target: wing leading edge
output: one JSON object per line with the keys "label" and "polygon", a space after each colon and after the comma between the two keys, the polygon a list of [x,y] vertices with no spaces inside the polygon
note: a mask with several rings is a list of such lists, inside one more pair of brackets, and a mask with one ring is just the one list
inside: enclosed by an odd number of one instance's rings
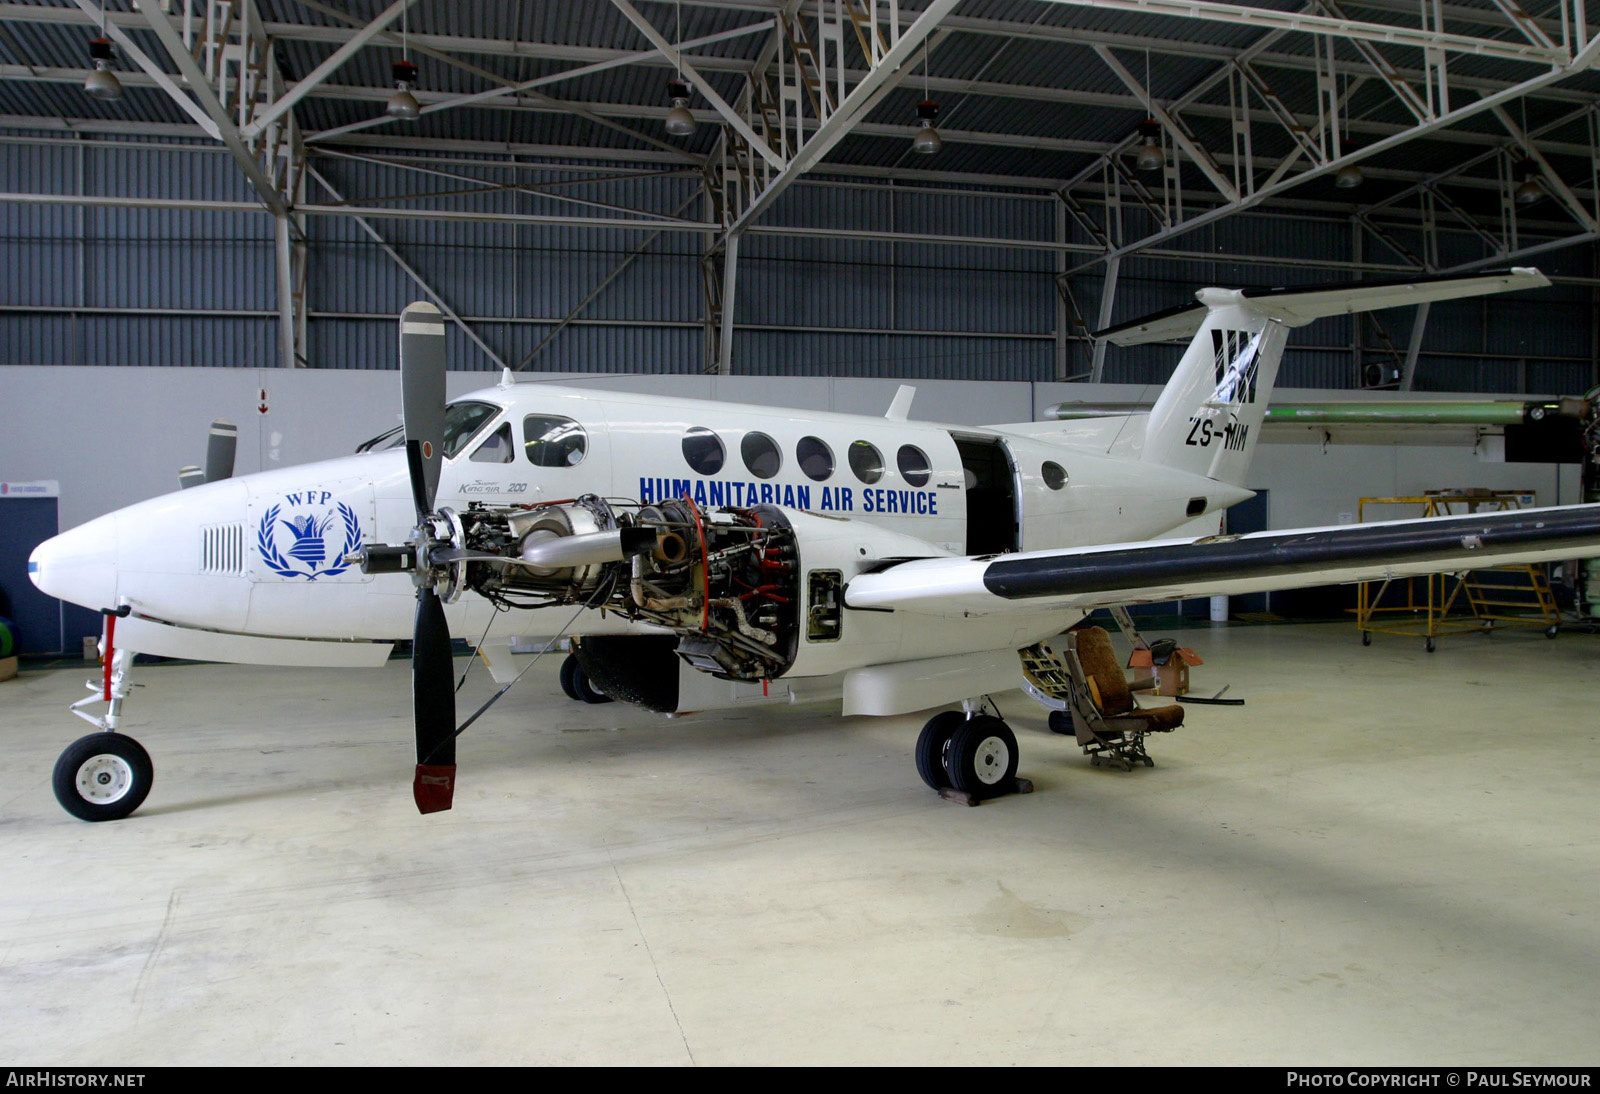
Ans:
{"label": "wing leading edge", "polygon": [[1085,610],[1122,603],[1247,593],[1600,555],[1600,504],[1259,533],[1242,536],[1104,546],[1000,556],[906,561],[854,579],[845,590],[848,608],[898,610],[935,615],[1028,613],[1057,608]]}

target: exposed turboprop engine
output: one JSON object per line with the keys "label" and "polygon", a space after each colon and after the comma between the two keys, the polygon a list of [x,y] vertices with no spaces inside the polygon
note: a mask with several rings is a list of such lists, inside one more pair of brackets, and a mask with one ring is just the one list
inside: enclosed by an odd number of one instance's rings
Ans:
{"label": "exposed turboprop engine", "polygon": [[468,587],[492,601],[517,608],[567,603],[619,612],[632,620],[655,624],[678,633],[676,652],[697,669],[736,679],[754,680],[780,677],[794,662],[800,619],[799,572],[795,532],[788,515],[772,505],[707,512],[685,499],[644,506],[624,505],[589,496],[573,501],[534,507],[471,506],[463,514],[445,514],[460,550],[442,552],[463,570],[446,597]]}

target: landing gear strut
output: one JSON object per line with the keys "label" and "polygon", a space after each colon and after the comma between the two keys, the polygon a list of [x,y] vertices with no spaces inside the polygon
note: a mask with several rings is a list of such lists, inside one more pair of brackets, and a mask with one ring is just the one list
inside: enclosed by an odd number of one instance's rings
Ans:
{"label": "landing gear strut", "polygon": [[945,798],[971,805],[1008,793],[1028,793],[1033,789],[1030,781],[1016,777],[1019,751],[1015,735],[1000,717],[980,712],[976,703],[967,703],[967,710],[941,712],[928,721],[919,735],[915,753],[918,772],[926,784]]}
{"label": "landing gear strut", "polygon": [[[133,688],[130,679],[135,653],[114,645],[116,619],[127,616],[129,609],[106,610],[103,649],[104,669],[100,680],[87,683],[92,694],[71,705],[72,712],[98,730],[71,743],[58,758],[51,780],[56,799],[69,814],[87,821],[117,820],[130,815],[147,798],[153,779],[153,765],[147,751],[136,740],[118,733],[123,703]],[[95,716],[82,708],[101,701],[107,704],[104,714]]]}

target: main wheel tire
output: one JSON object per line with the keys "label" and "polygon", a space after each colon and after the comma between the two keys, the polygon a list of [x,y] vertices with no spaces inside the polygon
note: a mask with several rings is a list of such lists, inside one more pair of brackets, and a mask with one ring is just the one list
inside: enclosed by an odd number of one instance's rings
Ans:
{"label": "main wheel tire", "polygon": [[958,728],[952,739],[946,755],[946,767],[954,787],[979,799],[991,798],[1010,791],[1015,778],[1019,754],[1016,739],[1009,727],[998,718],[987,715],[976,715]]}
{"label": "main wheel tire", "polygon": [[128,816],[147,798],[153,779],[153,765],[147,751],[133,738],[109,732],[97,732],[76,740],[63,751],[54,768],[52,783],[56,799],[68,813],[87,821],[116,820]]}
{"label": "main wheel tire", "polygon": [[581,697],[576,689],[574,682],[574,675],[578,670],[577,662],[575,655],[569,653],[562,663],[559,676],[561,689],[568,698],[574,701],[581,701]]}
{"label": "main wheel tire", "polygon": [[600,704],[612,702],[612,698],[593,686],[580,665],[575,664],[572,675],[573,688],[579,699],[586,703],[593,704]]}
{"label": "main wheel tire", "polygon": [[915,753],[917,770],[924,782],[936,791],[952,785],[945,764],[945,756],[953,736],[966,720],[965,713],[958,711],[946,711],[936,715],[926,723],[918,738]]}

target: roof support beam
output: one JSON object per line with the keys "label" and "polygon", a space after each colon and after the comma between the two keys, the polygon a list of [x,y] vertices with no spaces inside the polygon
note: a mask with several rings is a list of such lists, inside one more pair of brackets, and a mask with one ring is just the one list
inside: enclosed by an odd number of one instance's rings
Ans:
{"label": "roof support beam", "polygon": [[252,139],[304,98],[313,89],[321,84],[376,35],[401,15],[419,0],[396,0],[392,5],[348,40],[304,78],[296,83],[288,92],[258,114],[240,130],[245,139]]}
{"label": "roof support beam", "polygon": [[1563,64],[1572,59],[1559,47],[1511,42],[1389,24],[1335,18],[1300,12],[1290,12],[1203,0],[1044,0],[1044,2],[1217,22],[1268,29],[1274,29],[1471,54],[1541,64]]}
{"label": "roof support beam", "polygon": [[[89,0],[74,0],[79,8],[93,19],[104,23],[105,31],[137,65],[212,137],[220,139],[218,124],[207,112],[186,95],[166,71],[155,64],[114,21],[107,18],[102,8]],[[81,83],[82,79],[75,76],[75,81]]]}
{"label": "roof support beam", "polygon": [[681,72],[702,94],[729,126],[735,129],[748,143],[777,169],[783,169],[783,160],[762,140],[739,114],[723,100],[714,87],[689,64],[683,60],[681,52],[664,38],[643,15],[638,12],[628,0],[611,1],[655,47],[661,53],[676,64]]}
{"label": "roof support beam", "polygon": [[[411,278],[448,318],[452,320],[473,343],[477,345],[496,366],[503,369],[508,366],[430,285],[377,231],[366,219],[358,215],[353,218],[363,230],[407,276]],[[313,168],[308,168],[309,175],[319,183],[335,201],[342,201],[343,197],[324,177]]]}
{"label": "roof support beam", "polygon": [[[421,112],[425,115],[518,94],[524,91],[628,65],[641,63],[664,55],[659,48],[629,54],[477,93],[457,96],[424,105]],[[769,29],[774,25],[771,20],[725,31],[680,43],[679,50],[694,49]],[[386,115],[322,131],[306,139],[325,141],[346,133],[391,123],[394,119]]]}
{"label": "roof support beam", "polygon": [[767,209],[785,189],[814,165],[855,127],[877,101],[910,73],[904,64],[955,6],[958,0],[932,0],[915,21],[903,30],[873,69],[842,99],[829,117],[811,135],[782,168],[746,205],[724,234],[725,239],[740,232]]}
{"label": "roof support beam", "polygon": [[1512,119],[1502,107],[1497,105],[1491,109],[1494,116],[1523,149],[1526,156],[1539,166],[1547,184],[1570,214],[1589,232],[1600,230],[1595,218],[1554,170],[1529,137]]}
{"label": "roof support beam", "polygon": [[1232,181],[1225,176],[1207,151],[1196,143],[1184,127],[1155,101],[1146,88],[1125,68],[1108,47],[1096,45],[1094,50],[1112,71],[1144,104],[1151,117],[1159,121],[1178,145],[1191,159],[1212,184],[1230,201],[1237,201],[1240,196]]}
{"label": "roof support beam", "polygon": [[[276,215],[285,212],[287,205],[276,184],[260,165],[242,139],[203,71],[199,67],[166,15],[160,11],[156,3],[145,3],[142,8],[143,16],[176,65],[205,112],[215,124],[218,138],[224,143],[249,180],[268,209]],[[188,98],[180,93],[180,100]]]}
{"label": "roof support beam", "polygon": [[[1333,158],[1296,175],[1261,188],[1246,198],[1217,207],[1104,254],[1098,261],[1135,252],[1258,205],[1265,200],[1280,195],[1305,182],[1337,171],[1343,167],[1398,147],[1407,141],[1459,123],[1469,118],[1494,109],[1542,87],[1571,76],[1577,64],[1575,60],[1571,65],[1561,65],[1517,85],[1441,114],[1429,122],[1419,124],[1403,132]],[[1579,54],[1600,57],[1600,33]],[[1073,273],[1096,263],[1091,262],[1068,272]]]}

